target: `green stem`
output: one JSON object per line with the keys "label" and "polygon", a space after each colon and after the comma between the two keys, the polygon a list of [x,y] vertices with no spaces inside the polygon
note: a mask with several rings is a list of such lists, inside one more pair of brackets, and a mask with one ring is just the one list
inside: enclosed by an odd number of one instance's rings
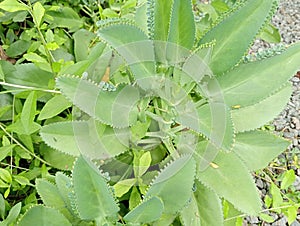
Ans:
{"label": "green stem", "polygon": [[[54,93],[60,94],[61,93],[60,91],[52,90],[44,89],[36,87],[27,86],[15,84],[12,84],[4,82],[0,82],[0,85],[2,85],[16,88],[28,90],[34,90],[41,91],[45,92]],[[12,92],[17,91],[21,91],[19,90],[13,90],[9,91],[5,91],[1,92],[0,93]]]}

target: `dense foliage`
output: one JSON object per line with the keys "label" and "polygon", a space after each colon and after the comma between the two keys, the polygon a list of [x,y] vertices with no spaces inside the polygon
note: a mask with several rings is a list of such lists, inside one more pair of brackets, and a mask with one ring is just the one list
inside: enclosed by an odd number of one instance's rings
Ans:
{"label": "dense foliage", "polygon": [[[0,225],[120,225],[124,224],[141,225],[239,225],[245,215],[259,215],[262,220],[271,222],[272,218],[265,213],[252,174],[261,175],[270,162],[286,149],[290,142],[265,130],[264,125],[273,119],[284,107],[290,98],[292,91],[289,79],[299,68],[300,44],[270,50],[261,58],[246,55],[255,38],[260,37],[268,41],[278,42],[280,38],[276,29],[269,22],[277,7],[277,0],[213,1],[212,5],[184,0],[163,1],[157,0],[138,1],[134,0],[64,1],[33,1],[25,3],[14,0],[5,0],[0,3],[1,38],[2,46],[0,66],[1,91],[0,108],[1,163],[0,178]],[[290,224],[295,219],[299,205],[299,194],[293,190],[294,172],[290,170],[275,178],[271,178],[270,196],[265,197],[264,206],[287,216]],[[282,182],[279,189],[276,180]]]}

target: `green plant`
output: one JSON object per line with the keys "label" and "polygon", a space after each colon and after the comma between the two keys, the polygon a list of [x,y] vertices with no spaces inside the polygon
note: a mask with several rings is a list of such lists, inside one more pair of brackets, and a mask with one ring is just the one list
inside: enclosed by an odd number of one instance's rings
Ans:
{"label": "green plant", "polygon": [[[7,128],[17,134],[26,145],[41,126],[35,122],[35,115],[39,113],[38,120],[44,124],[40,132],[42,138],[52,149],[41,146],[51,165],[59,161],[59,166],[73,167],[71,178],[59,172],[53,177],[47,176],[36,180],[36,188],[44,204],[31,207],[19,221],[19,225],[45,224],[66,225],[93,225],[134,224],[169,225],[173,222],[185,225],[223,225],[234,224],[239,211],[252,215],[258,215],[261,210],[260,199],[250,173],[264,167],[288,146],[288,141],[258,129],[277,115],[288,101],[292,91],[288,80],[298,68],[299,44],[291,46],[278,55],[245,63],[245,55],[254,39],[268,23],[275,10],[277,1],[271,0],[261,1],[255,0],[241,1],[215,22],[212,28],[196,38],[196,29],[191,2],[183,0],[166,1],[150,0],[137,9],[134,19],[113,19],[100,21],[98,35],[102,42],[90,46],[93,34],[83,30],[74,35],[74,64],[45,71],[33,64],[12,66],[2,61],[4,85],[19,84],[26,88],[39,87],[40,92],[19,93],[27,98],[16,122]],[[40,112],[36,112],[36,100],[48,100]],[[75,105],[64,119],[56,116],[70,107],[70,103]],[[9,178],[3,170],[0,178],[6,183]],[[53,89],[54,77],[61,94]],[[11,145],[4,137],[5,146]]]}

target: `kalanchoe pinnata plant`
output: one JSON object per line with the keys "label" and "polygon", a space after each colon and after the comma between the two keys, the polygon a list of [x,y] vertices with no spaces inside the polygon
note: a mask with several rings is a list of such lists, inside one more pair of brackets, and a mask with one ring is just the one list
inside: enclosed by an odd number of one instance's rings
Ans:
{"label": "kalanchoe pinnata plant", "polygon": [[[241,0],[215,23],[198,41],[195,37],[196,30],[191,0],[149,0],[137,8],[135,20],[121,19],[99,21],[98,35],[102,42],[95,46],[87,58],[77,63],[69,71],[75,76],[63,75],[57,78],[56,85],[65,97],[74,104],[74,121],[50,124],[41,128],[42,139],[50,146],[66,154],[77,157],[71,177],[57,173],[54,185],[41,178],[37,183],[37,189],[45,205],[31,208],[20,221],[18,225],[32,225],[30,219],[51,219],[65,225],[110,225],[114,224],[151,225],[169,225],[174,221],[183,225],[224,225],[225,220],[234,217],[233,213],[240,212],[257,216],[261,210],[261,200],[250,172],[264,168],[274,158],[287,148],[289,142],[259,128],[273,119],[284,108],[293,91],[288,80],[299,68],[300,44],[294,44],[278,54],[258,60],[245,61],[247,52],[254,40],[271,18],[277,7],[277,0]],[[105,67],[110,68],[109,80],[101,75],[96,76],[95,62],[106,62]],[[236,211],[223,211],[221,199],[231,204]],[[98,84],[103,79],[111,85]],[[55,202],[50,197],[56,197]]]}

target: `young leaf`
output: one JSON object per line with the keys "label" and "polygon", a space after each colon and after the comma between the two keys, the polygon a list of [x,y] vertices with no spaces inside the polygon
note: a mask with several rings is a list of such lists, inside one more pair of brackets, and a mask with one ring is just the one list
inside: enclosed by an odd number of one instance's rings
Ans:
{"label": "young leaf", "polygon": [[164,207],[164,213],[169,214],[174,214],[178,211],[182,209],[189,199],[190,198],[194,180],[195,168],[195,162],[192,157],[188,156],[183,156],[166,166],[161,172],[154,180],[148,190],[145,196],[145,199],[155,196],[159,197],[163,201]]}
{"label": "young leaf", "polygon": [[231,152],[227,153],[220,151],[214,161],[214,163],[219,167],[215,168],[211,166],[204,171],[198,172],[197,176],[200,182],[212,189],[220,196],[223,197],[234,205],[238,209],[248,214],[253,215],[257,215],[260,210],[261,206],[260,199],[255,185],[251,176],[243,162],[237,157],[235,153]]}
{"label": "young leaf", "polygon": [[48,101],[47,102],[42,109],[39,115],[38,120],[42,120],[46,119],[51,118],[57,115],[66,109],[72,106],[72,102],[71,104],[64,96],[60,95],[56,95]]}
{"label": "young leaf", "polygon": [[11,209],[9,212],[9,213],[6,219],[0,222],[0,226],[5,226],[10,225],[15,222],[20,213],[22,204],[20,201],[19,203],[15,204]]}
{"label": "young leaf", "polygon": [[232,110],[232,119],[236,132],[240,132],[252,130],[258,128],[262,126],[276,117],[284,108],[288,102],[292,93],[292,86],[288,83],[282,89],[278,90],[270,96],[260,102],[256,104],[241,108]]}
{"label": "young leaf", "polygon": [[[194,44],[195,34],[195,28],[194,15],[192,9],[192,5],[191,0],[173,0],[173,4],[172,8],[170,26],[168,36],[168,41],[176,44],[176,45],[190,49],[192,48]],[[160,23],[160,21],[155,21],[156,23]]]}
{"label": "young leaf", "polygon": [[40,2],[36,2],[33,6],[33,17],[36,27],[40,27],[45,11],[45,9]]}
{"label": "young leaf", "polygon": [[99,170],[90,162],[86,160],[82,157],[79,157],[76,162],[74,167],[73,174],[73,181],[78,211],[81,218],[87,220],[92,220],[99,219],[104,220],[109,217],[110,218],[117,220],[117,215],[119,208],[115,202],[111,189],[107,183],[105,178],[101,174]]}
{"label": "young leaf", "polygon": [[263,131],[248,131],[250,132],[238,133],[236,135],[235,142],[233,150],[244,162],[250,171],[254,171],[265,168],[268,164],[271,161],[275,158],[286,149],[289,145],[288,141],[274,135],[270,133]]}
{"label": "young leaf", "polygon": [[139,93],[138,89],[132,86],[128,85],[119,85],[115,91],[111,92],[107,91],[103,91],[99,86],[87,80],[83,80],[77,77],[70,77],[62,76],[57,79],[57,85],[65,96],[75,105],[88,114],[92,117],[100,121],[105,124],[110,125],[114,127],[121,128],[127,127],[134,124],[137,120],[138,111],[137,107],[137,103],[139,99]]}
{"label": "young leaf", "polygon": [[34,206],[27,211],[21,219],[18,224],[18,226],[33,226],[31,225],[47,226],[51,225],[56,226],[64,225],[65,226],[72,226],[71,224],[58,210],[43,206]]}
{"label": "young leaf", "polygon": [[72,215],[66,207],[66,205],[59,192],[58,188],[54,185],[45,179],[37,179],[36,182],[36,188],[43,201],[43,202],[46,206],[51,207],[59,211],[68,219],[72,219]]}
{"label": "young leaf", "polygon": [[134,209],[130,211],[127,215],[124,216],[124,220],[129,223],[134,223],[142,225],[143,224],[152,222],[159,219],[162,214],[164,206],[162,200],[155,196],[154,196],[143,202],[138,206]]}
{"label": "young leaf", "polygon": [[281,182],[281,187],[279,188],[283,189],[286,189],[293,184],[296,178],[295,173],[296,172],[292,169],[289,170],[284,173],[284,174],[283,178]]}
{"label": "young leaf", "polygon": [[[204,44],[216,40],[216,44],[214,47],[212,55],[212,59],[209,66],[216,75],[220,75],[235,66],[240,60],[246,52],[260,30],[265,24],[270,16],[274,13],[277,0],[254,0],[252,1],[242,1],[242,3],[237,3],[238,6],[234,8],[232,12],[224,20],[220,20],[218,24],[214,27],[201,38],[199,44]],[[231,34],[229,35],[223,35],[225,34]]]}
{"label": "young leaf", "polygon": [[118,197],[120,197],[127,193],[131,188],[131,187],[138,181],[134,178],[130,179],[126,179],[118,182],[112,187],[114,187],[115,195]]}

